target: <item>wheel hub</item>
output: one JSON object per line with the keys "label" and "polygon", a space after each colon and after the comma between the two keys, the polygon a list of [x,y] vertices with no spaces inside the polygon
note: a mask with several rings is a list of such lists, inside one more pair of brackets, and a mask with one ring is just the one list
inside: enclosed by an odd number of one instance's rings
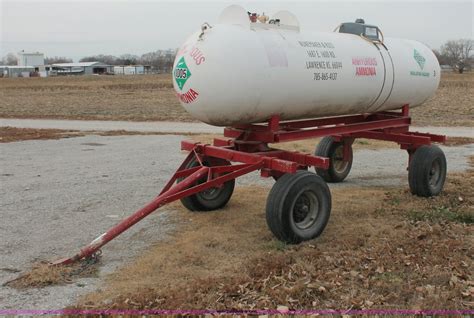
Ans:
{"label": "wheel hub", "polygon": [[439,160],[435,160],[432,164],[429,174],[429,184],[434,187],[439,183],[441,176],[441,168]]}
{"label": "wheel hub", "polygon": [[292,213],[293,221],[296,227],[300,229],[307,229],[313,225],[317,218],[319,208],[317,196],[313,193],[309,191],[305,191],[297,198],[293,207]]}
{"label": "wheel hub", "polygon": [[200,192],[199,194],[203,200],[212,200],[218,197],[220,193],[222,188],[214,187]]}
{"label": "wheel hub", "polygon": [[334,152],[334,155],[332,159],[333,167],[336,172],[342,174],[347,168],[349,163],[348,161],[344,161],[344,146],[340,145]]}

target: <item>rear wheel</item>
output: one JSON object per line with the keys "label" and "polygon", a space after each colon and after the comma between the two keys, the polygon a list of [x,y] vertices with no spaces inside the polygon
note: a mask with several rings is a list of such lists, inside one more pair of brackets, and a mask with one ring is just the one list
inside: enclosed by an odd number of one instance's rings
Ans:
{"label": "rear wheel", "polygon": [[[219,187],[213,187],[205,190],[198,193],[181,199],[182,204],[190,211],[210,211],[222,208],[226,205],[232,196],[235,184],[235,180],[229,180]],[[230,165],[231,163],[225,159],[207,157],[202,160],[203,164],[208,167]],[[187,169],[198,166],[200,165],[195,159],[186,166]],[[202,183],[206,181],[206,176],[203,179],[199,180],[196,184]]]}
{"label": "rear wheel", "polygon": [[331,196],[330,191],[326,183],[318,176],[313,173],[305,171],[299,171],[294,174],[286,174],[277,180],[269,194],[266,206],[266,216],[267,224],[276,238],[284,242],[293,244],[312,239],[319,236],[323,231],[326,226],[330,216],[331,206]]}
{"label": "rear wheel", "polygon": [[409,172],[408,176],[411,193],[423,197],[429,197],[438,195],[443,189],[446,177],[447,164],[444,152],[438,147],[434,145],[429,146],[422,146],[417,149],[412,156],[409,166]]}
{"label": "rear wheel", "polygon": [[319,168],[315,169],[317,174],[321,177],[327,182],[335,183],[343,181],[347,176],[351,170],[353,158],[352,147],[349,148],[349,160],[344,161],[344,143],[342,142],[335,141],[333,137],[329,136],[325,136],[320,142],[317,147],[315,151],[316,156],[326,157],[330,159],[329,167],[327,170]]}

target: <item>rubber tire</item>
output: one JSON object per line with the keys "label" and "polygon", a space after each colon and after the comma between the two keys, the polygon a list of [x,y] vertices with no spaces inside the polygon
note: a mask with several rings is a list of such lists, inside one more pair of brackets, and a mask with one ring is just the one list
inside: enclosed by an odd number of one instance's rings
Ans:
{"label": "rubber tire", "polygon": [[353,160],[353,156],[352,147],[350,147],[350,159],[348,165],[345,170],[341,173],[335,169],[333,159],[337,148],[343,146],[343,143],[335,141],[333,137],[327,136],[321,140],[316,148],[315,153],[316,156],[326,157],[330,159],[330,164],[327,170],[319,168],[315,168],[316,173],[327,182],[334,183],[342,182],[346,178],[350,172],[352,165]]}
{"label": "rubber tire", "polygon": [[[232,180],[225,182],[221,191],[217,198],[210,200],[205,199],[200,193],[195,194],[181,199],[181,203],[190,211],[200,212],[211,211],[219,209],[223,207],[227,204],[231,197],[233,193],[235,185],[235,180]],[[203,160],[203,164],[207,166],[211,166],[230,165],[231,163],[227,160],[216,158],[209,158]],[[189,162],[186,167],[187,169],[198,166],[199,164],[196,160]],[[182,179],[178,180],[178,184],[179,183]],[[200,182],[204,182],[204,180]]]}
{"label": "rubber tire", "polygon": [[[266,219],[268,227],[277,239],[286,243],[295,244],[318,237],[322,233],[328,222],[331,210],[331,193],[326,183],[320,177],[313,173],[306,171],[299,171],[294,174],[286,174],[278,179],[272,188],[268,196],[266,206]],[[318,201],[319,211],[315,221],[310,228],[303,230],[297,229],[294,224],[291,209],[296,201],[296,196],[304,190],[309,190],[316,195]]]}
{"label": "rubber tire", "polygon": [[[428,146],[425,145],[418,148],[412,156],[409,166],[408,180],[411,193],[421,197],[430,197],[438,195],[443,189],[446,177],[447,165],[444,152],[438,147],[434,145]],[[429,181],[432,167],[435,161],[438,161],[440,171],[440,175],[439,179],[435,185],[431,185]]]}

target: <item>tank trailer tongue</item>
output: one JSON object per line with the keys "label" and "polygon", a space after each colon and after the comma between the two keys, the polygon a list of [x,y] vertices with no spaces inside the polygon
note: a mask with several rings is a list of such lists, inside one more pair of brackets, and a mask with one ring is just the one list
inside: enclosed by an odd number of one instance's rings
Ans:
{"label": "tank trailer tongue", "polygon": [[[356,138],[392,141],[408,152],[408,179],[411,193],[425,197],[436,196],[442,191],[446,175],[446,160],[443,151],[432,143],[445,141],[445,136],[409,131],[410,124],[409,105],[417,106],[434,94],[439,82],[439,65],[422,44],[406,40],[384,39],[378,27],[365,24],[363,20],[341,24],[334,33],[302,34],[297,17],[284,10],[271,17],[251,13],[238,6],[232,6],[223,11],[217,25],[204,24],[200,31],[191,36],[178,52],[174,65],[174,89],[184,108],[192,115],[205,122],[224,127],[224,138],[215,138],[212,145],[187,141],[181,141],[181,149],[189,153],[157,197],[140,209],[95,239],[73,256],[56,261],[53,265],[68,264],[83,259],[96,257],[104,245],[162,206],[179,199],[189,211],[211,211],[223,208],[232,197],[236,178],[255,171],[265,178],[272,177],[276,181],[269,194],[265,210],[267,225],[276,238],[286,243],[294,244],[313,239],[321,235],[329,219],[331,210],[331,194],[326,182],[342,182],[349,175],[353,162],[352,145]],[[273,144],[322,137],[313,155],[275,148]],[[245,51],[249,56],[238,55]],[[228,94],[216,94],[224,90]]]}

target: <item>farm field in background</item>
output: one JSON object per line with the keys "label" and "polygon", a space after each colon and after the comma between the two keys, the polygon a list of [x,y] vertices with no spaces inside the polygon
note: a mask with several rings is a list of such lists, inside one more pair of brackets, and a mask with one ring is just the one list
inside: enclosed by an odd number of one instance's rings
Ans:
{"label": "farm field in background", "polygon": [[[154,75],[120,76],[88,76],[45,78],[28,78],[0,79],[0,117],[7,118],[39,118],[62,119],[99,120],[158,121],[196,121],[179,105],[172,86],[172,78],[170,74]],[[474,126],[474,72],[462,74],[443,73],[441,83],[435,97],[422,106],[412,110],[414,125],[423,126]]]}

